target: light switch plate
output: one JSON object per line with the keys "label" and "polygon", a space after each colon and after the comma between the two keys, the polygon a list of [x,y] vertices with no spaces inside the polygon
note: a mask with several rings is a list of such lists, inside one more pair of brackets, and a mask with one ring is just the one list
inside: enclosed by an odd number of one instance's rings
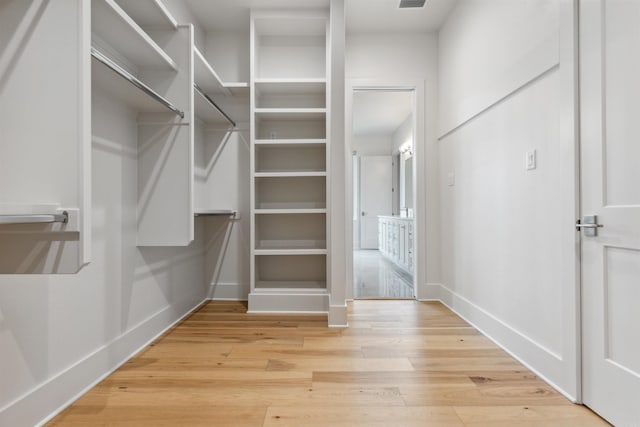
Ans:
{"label": "light switch plate", "polygon": [[526,170],[531,170],[536,169],[537,166],[536,151],[535,149],[526,152],[526,162],[525,164]]}
{"label": "light switch plate", "polygon": [[452,172],[450,172],[447,177],[447,185],[450,186],[455,186],[455,174]]}

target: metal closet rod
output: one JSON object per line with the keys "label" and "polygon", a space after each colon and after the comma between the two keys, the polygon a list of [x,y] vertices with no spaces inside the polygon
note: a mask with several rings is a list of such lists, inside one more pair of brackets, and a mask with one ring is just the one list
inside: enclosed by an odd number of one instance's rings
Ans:
{"label": "metal closet rod", "polygon": [[9,215],[0,215],[0,224],[21,224],[44,223],[68,223],[68,214],[65,210],[62,214],[31,214]]}
{"label": "metal closet rod", "polygon": [[236,122],[232,119],[213,101],[198,85],[194,83],[194,88],[225,118],[233,127],[234,129],[236,126]]}
{"label": "metal closet rod", "polygon": [[184,112],[180,110],[163,97],[156,92],[136,77],[110,59],[92,46],[91,54],[94,58],[102,63],[148,95],[175,113],[182,118],[184,118]]}

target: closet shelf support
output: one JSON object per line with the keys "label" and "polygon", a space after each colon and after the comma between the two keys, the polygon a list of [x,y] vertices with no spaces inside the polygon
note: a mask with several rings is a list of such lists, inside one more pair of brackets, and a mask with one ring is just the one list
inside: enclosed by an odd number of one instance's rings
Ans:
{"label": "closet shelf support", "polygon": [[62,214],[34,214],[12,215],[0,215],[0,224],[24,224],[47,223],[68,223],[68,214],[65,210]]}
{"label": "closet shelf support", "polygon": [[209,96],[196,84],[194,84],[194,89],[197,91],[218,111],[232,126],[234,129],[236,126],[236,122],[227,115]]}
{"label": "closet shelf support", "polygon": [[143,82],[93,47],[91,48],[91,56],[100,62],[149,96],[157,101],[182,118],[184,118],[184,112],[180,110],[170,102],[152,89]]}

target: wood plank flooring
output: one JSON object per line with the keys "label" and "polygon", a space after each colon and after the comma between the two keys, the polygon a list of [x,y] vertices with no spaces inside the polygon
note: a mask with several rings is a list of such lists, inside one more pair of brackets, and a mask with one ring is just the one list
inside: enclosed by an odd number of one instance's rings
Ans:
{"label": "wood plank flooring", "polygon": [[209,302],[132,359],[50,422],[50,426],[234,426],[242,427],[303,426],[506,426],[592,426],[609,425],[584,407],[574,405],[441,304],[410,301],[358,301],[349,305],[349,329],[326,328],[326,316],[292,315],[249,315],[243,302]]}

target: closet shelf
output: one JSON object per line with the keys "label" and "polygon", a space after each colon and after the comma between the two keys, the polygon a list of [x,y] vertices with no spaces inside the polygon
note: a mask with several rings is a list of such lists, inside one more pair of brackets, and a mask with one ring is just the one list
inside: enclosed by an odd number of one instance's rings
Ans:
{"label": "closet shelf", "polygon": [[303,147],[322,146],[326,145],[327,139],[258,139],[254,141],[256,146],[273,147],[277,146],[297,148]]}
{"label": "closet shelf", "polygon": [[322,84],[326,84],[327,80],[326,78],[256,78],[254,81],[256,85],[273,85],[274,88],[280,88],[284,85],[305,85],[314,86]]}
{"label": "closet shelf", "polygon": [[[184,119],[184,112],[179,109],[166,99],[152,89],[143,82],[96,49],[92,47],[91,54],[95,65],[96,61],[100,65],[92,67],[92,79],[93,83],[102,88],[110,94],[122,100],[128,105],[138,111],[147,112],[164,112],[168,109]],[[149,96],[143,97],[131,90],[129,86],[125,86],[122,82],[128,82]]]}
{"label": "closet shelf", "polygon": [[256,215],[267,215],[290,214],[327,214],[327,208],[258,208],[254,210]]}
{"label": "closet shelf", "polygon": [[259,101],[261,98],[280,97],[280,102],[282,102],[282,97],[311,97],[313,98],[320,97],[324,100],[326,93],[326,79],[257,79],[255,83],[256,94]]}
{"label": "closet shelf", "polygon": [[156,44],[146,32],[113,0],[97,0],[92,2],[92,32],[94,36],[94,44],[99,45],[103,42],[120,54],[131,64],[137,67],[160,69],[177,71],[178,67],[168,54]]}
{"label": "closet shelf", "polygon": [[256,281],[255,286],[255,292],[260,293],[268,293],[272,292],[278,294],[282,293],[282,290],[293,291],[300,293],[307,292],[316,294],[318,291],[322,291],[326,292],[326,281]]}
{"label": "closet shelf", "polygon": [[164,30],[176,29],[178,24],[161,0],[115,0],[118,4],[129,16],[135,20],[138,25],[145,29]]}
{"label": "closet shelf", "polygon": [[257,172],[253,175],[257,178],[287,177],[323,177],[327,176],[327,171],[270,171],[268,172],[264,171],[262,172]]}
{"label": "closet shelf", "polygon": [[258,248],[254,250],[254,255],[259,256],[267,256],[286,255],[290,256],[305,255],[327,255],[327,249],[311,248],[288,248],[268,249]]}
{"label": "closet shelf", "polygon": [[249,83],[243,82],[235,82],[229,83],[223,82],[211,65],[208,62],[199,50],[194,45],[194,72],[195,84],[211,95],[218,95],[233,96],[248,92]]}
{"label": "closet shelf", "polygon": [[326,108],[255,108],[256,119],[275,120],[285,120],[289,121],[302,120],[318,120],[326,118]]}

